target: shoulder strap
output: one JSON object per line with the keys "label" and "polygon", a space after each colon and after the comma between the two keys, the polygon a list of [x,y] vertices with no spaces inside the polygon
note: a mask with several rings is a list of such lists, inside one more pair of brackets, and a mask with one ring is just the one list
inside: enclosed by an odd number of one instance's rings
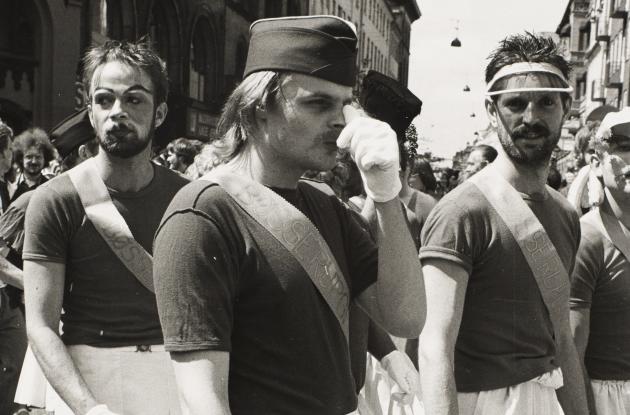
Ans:
{"label": "shoulder strap", "polygon": [[91,221],[95,228],[113,252],[128,269],[148,291],[154,292],[152,266],[152,257],[134,238],[123,217],[113,204],[106,186],[100,176],[92,159],[88,159],[67,172],[80,198],[87,217]]}
{"label": "shoulder strap", "polygon": [[200,179],[218,184],[255,220],[275,237],[294,257],[303,268],[330,308],[338,321],[347,341],[349,341],[349,296],[348,287],[341,271],[329,247],[317,229],[307,217],[295,207],[271,190],[256,182],[230,172],[222,168],[216,168]]}
{"label": "shoulder strap", "polygon": [[478,187],[486,198],[497,212],[508,228],[519,246],[533,274],[549,314],[555,333],[562,325],[563,317],[569,300],[570,286],[570,279],[567,271],[555,247],[538,219],[524,201],[520,195],[504,178],[497,174],[492,174],[491,170],[487,168],[468,179]]}
{"label": "shoulder strap", "polygon": [[614,246],[623,254],[626,260],[630,261],[630,235],[627,229],[620,224],[611,207],[607,195],[603,203],[599,208],[599,213],[604,228]]}

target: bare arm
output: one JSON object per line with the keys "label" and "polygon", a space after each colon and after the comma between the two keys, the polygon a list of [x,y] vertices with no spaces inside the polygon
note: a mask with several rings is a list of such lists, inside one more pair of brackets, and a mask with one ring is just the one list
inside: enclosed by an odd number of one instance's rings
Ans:
{"label": "bare arm", "polygon": [[59,325],[63,296],[65,276],[65,265],[60,263],[31,261],[26,260],[24,264],[24,276],[27,331],[30,344],[37,359],[47,379],[61,397],[76,414],[84,414],[99,403],[92,394],[77,369],[59,335]]}
{"label": "bare arm", "polygon": [[24,288],[23,275],[22,271],[7,260],[4,256],[0,256],[0,280],[8,284],[23,290]]}
{"label": "bare arm", "polygon": [[586,391],[586,396],[589,408],[589,413],[595,415],[597,414],[594,402],[593,391],[591,386],[589,377],[584,364],[584,358],[590,332],[590,308],[584,307],[571,309],[570,314],[570,320],[573,337],[581,368],[583,374]]}
{"label": "bare arm", "polygon": [[359,303],[373,320],[380,324],[390,333],[399,337],[412,338],[417,337],[425,321],[426,309],[422,272],[416,249],[409,232],[399,199],[395,198],[385,203],[374,203],[377,218],[378,262],[378,281],[363,292],[359,297]]}
{"label": "bare arm", "polygon": [[426,414],[439,415],[458,415],[457,394],[454,376],[454,351],[460,325],[469,275],[464,269],[457,265],[448,261],[439,259],[423,260],[423,271],[426,289],[427,307],[427,315],[426,322],[420,336],[419,347],[419,359],[421,387]]}
{"label": "bare arm", "polygon": [[198,351],[194,352],[181,352],[171,353],[182,409],[182,415],[204,415],[208,414],[225,415],[230,415],[228,391],[229,353],[213,351]]}
{"label": "bare arm", "polygon": [[21,270],[13,264],[6,258],[10,251],[10,249],[2,239],[0,239],[0,281],[4,282],[8,284],[23,290],[24,289],[23,282],[23,274]]}

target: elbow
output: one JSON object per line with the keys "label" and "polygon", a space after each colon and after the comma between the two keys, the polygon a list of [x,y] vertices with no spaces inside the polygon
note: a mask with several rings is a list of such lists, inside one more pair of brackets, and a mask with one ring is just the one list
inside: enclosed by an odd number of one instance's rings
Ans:
{"label": "elbow", "polygon": [[[405,306],[401,303],[399,308],[392,310],[390,308],[391,313],[386,317],[387,331],[394,336],[410,339],[417,338],[420,334],[425,323],[426,307],[424,303],[418,300],[416,296],[411,303]],[[380,310],[384,311],[383,306]]]}
{"label": "elbow", "polygon": [[417,338],[420,334],[425,320],[418,314],[410,314],[403,318],[395,318],[388,322],[388,332],[393,335],[398,337],[410,339]]}

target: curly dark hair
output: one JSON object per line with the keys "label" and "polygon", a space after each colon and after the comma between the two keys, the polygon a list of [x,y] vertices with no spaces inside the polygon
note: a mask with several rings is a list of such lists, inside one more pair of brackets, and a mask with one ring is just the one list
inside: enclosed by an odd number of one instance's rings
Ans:
{"label": "curly dark hair", "polygon": [[35,147],[44,153],[44,167],[47,167],[51,161],[55,158],[55,150],[49,139],[49,138],[45,131],[40,128],[29,128],[17,136],[13,142],[13,153],[14,161],[22,166],[24,154],[30,148]]}
{"label": "curly dark hair", "polygon": [[559,69],[568,80],[571,70],[571,65],[563,56],[556,44],[552,39],[548,37],[525,32],[524,34],[519,34],[510,36],[501,41],[497,49],[494,50],[488,58],[490,61],[486,67],[485,76],[486,83],[490,82],[497,72],[505,66],[519,62],[546,63],[553,65]]}
{"label": "curly dark hair", "polygon": [[126,41],[110,40],[99,46],[95,46],[90,49],[83,58],[83,81],[84,87],[89,96],[91,93],[91,82],[95,72],[99,66],[103,65],[109,62],[116,61],[123,63],[131,67],[144,70],[149,76],[155,89],[155,106],[167,101],[169,89],[167,72],[165,63],[152,48],[148,40],[144,38],[135,43]]}

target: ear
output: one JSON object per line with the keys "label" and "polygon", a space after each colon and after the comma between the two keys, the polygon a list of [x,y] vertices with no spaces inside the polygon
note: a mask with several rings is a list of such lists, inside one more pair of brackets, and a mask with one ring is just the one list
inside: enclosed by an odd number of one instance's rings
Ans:
{"label": "ear", "polygon": [[495,129],[498,127],[498,123],[497,118],[498,116],[496,112],[497,110],[494,100],[492,98],[488,97],[485,101],[485,106],[488,118],[490,123]]}
{"label": "ear", "polygon": [[159,127],[164,121],[168,112],[168,107],[166,103],[167,102],[161,102],[157,107],[155,111],[155,128]]}
{"label": "ear", "polygon": [[87,106],[87,110],[90,123],[91,124],[93,128],[95,128],[94,121],[93,122],[92,108],[91,104],[88,104]]}
{"label": "ear", "polygon": [[83,144],[79,146],[78,150],[78,154],[81,160],[85,160],[94,156],[95,155],[91,153],[88,148],[85,144]]}

